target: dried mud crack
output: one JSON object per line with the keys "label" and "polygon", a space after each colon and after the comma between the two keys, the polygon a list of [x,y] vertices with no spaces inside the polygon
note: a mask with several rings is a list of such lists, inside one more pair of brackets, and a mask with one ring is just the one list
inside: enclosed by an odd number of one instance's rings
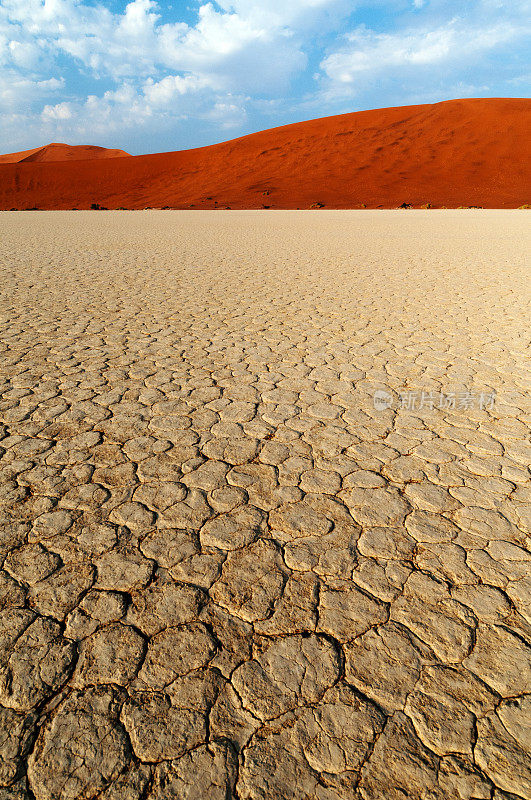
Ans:
{"label": "dried mud crack", "polygon": [[0,214],[0,800],[530,800],[531,572],[529,345],[526,333],[530,302],[523,212],[173,212],[136,212]]}

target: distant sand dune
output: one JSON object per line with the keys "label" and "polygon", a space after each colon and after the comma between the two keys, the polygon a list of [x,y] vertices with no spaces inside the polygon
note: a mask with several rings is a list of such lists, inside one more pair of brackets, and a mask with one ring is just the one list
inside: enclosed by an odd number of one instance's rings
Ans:
{"label": "distant sand dune", "polygon": [[254,209],[395,207],[403,205],[459,206],[516,207],[530,202],[531,172],[527,134],[531,120],[531,100],[522,99],[463,99],[434,104],[363,111],[283,126],[205,148],[117,159],[109,155],[126,155],[121,151],[106,151],[94,161],[95,148],[83,147],[83,161],[64,163],[78,157],[79,149],[56,144],[24,154],[17,164],[1,162],[0,209],[40,208],[45,209],[89,208],[94,204],[107,208],[216,208]]}
{"label": "distant sand dune", "polygon": [[80,145],[72,146],[60,143],[52,143],[45,146],[24,151],[2,155],[0,155],[0,164],[4,164],[36,162],[56,162],[101,159],[129,156],[125,151],[117,149],[111,149],[90,145]]}

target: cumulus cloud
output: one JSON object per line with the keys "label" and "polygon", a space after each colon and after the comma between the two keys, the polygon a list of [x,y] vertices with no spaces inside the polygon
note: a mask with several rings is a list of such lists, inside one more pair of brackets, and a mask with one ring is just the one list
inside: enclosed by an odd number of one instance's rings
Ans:
{"label": "cumulus cloud", "polygon": [[42,112],[42,117],[44,121],[57,120],[66,120],[72,118],[72,109],[70,104],[66,102],[63,102],[53,105],[46,105]]}
{"label": "cumulus cloud", "polygon": [[306,63],[297,26],[291,28],[289,24],[307,14],[306,25],[310,19],[317,24],[316,12],[342,6],[342,0],[294,0],[290,3],[266,2],[203,3],[198,6],[198,18],[195,25],[162,22],[157,3],[152,0],[130,0],[122,14],[113,14],[103,6],[92,6],[72,0],[5,0],[0,17],[0,32],[2,19],[14,36],[17,32],[26,37],[26,45],[68,55],[96,74],[118,78],[126,76],[146,76],[161,69],[182,70],[208,77],[214,86],[232,81],[248,84],[262,78],[262,90],[268,93]]}

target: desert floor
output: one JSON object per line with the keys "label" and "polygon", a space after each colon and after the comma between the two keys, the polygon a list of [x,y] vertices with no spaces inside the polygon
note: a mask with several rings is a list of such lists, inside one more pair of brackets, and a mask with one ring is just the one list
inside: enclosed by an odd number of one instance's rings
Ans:
{"label": "desert floor", "polygon": [[529,360],[526,330],[530,314],[525,211],[147,212],[36,212],[0,214],[0,512],[1,516],[0,781],[0,797],[39,800],[339,800],[427,800],[531,798],[528,721],[531,703]]}

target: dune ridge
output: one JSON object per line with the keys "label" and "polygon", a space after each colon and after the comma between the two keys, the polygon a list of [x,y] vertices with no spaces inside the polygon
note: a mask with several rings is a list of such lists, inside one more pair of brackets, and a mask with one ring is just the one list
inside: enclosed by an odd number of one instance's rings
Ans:
{"label": "dune ridge", "polygon": [[143,208],[147,207],[192,209],[221,208],[245,209],[348,208],[394,208],[402,205],[444,207],[475,206],[510,209],[530,202],[531,171],[527,136],[531,119],[531,100],[515,98],[456,99],[434,104],[370,110],[312,120],[275,128],[204,148],[122,158],[109,157],[78,161],[54,161],[33,151],[17,163],[2,163],[0,174],[0,209]]}

